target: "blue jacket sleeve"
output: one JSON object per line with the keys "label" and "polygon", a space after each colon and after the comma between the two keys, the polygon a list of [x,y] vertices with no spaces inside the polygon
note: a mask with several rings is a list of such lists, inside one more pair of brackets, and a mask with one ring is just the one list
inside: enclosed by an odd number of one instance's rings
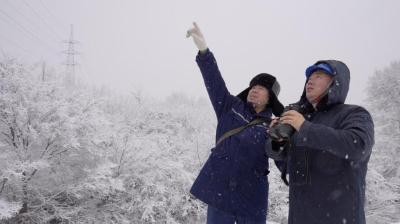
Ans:
{"label": "blue jacket sleeve", "polygon": [[374,141],[374,125],[370,114],[363,107],[357,107],[352,109],[342,121],[339,128],[335,129],[321,124],[317,124],[307,121],[303,123],[295,140],[296,146],[300,146],[308,147],[313,149],[326,151],[340,158],[347,159],[354,161],[362,161],[370,155]]}
{"label": "blue jacket sleeve", "polygon": [[205,85],[212,104],[216,114],[218,121],[223,114],[231,109],[234,103],[239,101],[240,99],[230,94],[221,75],[215,58],[211,51],[209,49],[204,53],[199,52],[196,58],[196,61],[199,67],[204,80]]}

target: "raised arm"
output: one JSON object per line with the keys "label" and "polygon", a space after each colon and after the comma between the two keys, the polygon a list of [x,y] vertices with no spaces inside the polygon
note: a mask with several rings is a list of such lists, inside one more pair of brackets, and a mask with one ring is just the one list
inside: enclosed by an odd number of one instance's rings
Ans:
{"label": "raised arm", "polygon": [[209,96],[218,119],[219,120],[224,113],[231,109],[233,104],[240,101],[240,99],[230,94],[226,86],[218,67],[216,60],[211,52],[208,48],[204,37],[196,23],[193,23],[194,27],[187,31],[187,38],[192,37],[195,44],[199,50],[196,60],[202,74],[205,85]]}

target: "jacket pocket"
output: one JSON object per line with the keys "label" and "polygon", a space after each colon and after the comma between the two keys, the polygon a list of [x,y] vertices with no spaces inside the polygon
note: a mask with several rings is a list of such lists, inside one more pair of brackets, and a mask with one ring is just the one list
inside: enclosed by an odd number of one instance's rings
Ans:
{"label": "jacket pocket", "polygon": [[303,185],[311,183],[310,175],[309,170],[310,172],[309,163],[309,153],[307,150],[301,149],[298,149],[294,150],[290,155],[290,160],[289,165],[290,163],[289,170],[290,168],[289,174],[290,174],[289,178],[289,182],[292,184],[297,185]]}
{"label": "jacket pocket", "polygon": [[227,150],[223,147],[218,147],[214,149],[210,157],[210,161],[213,171],[219,174],[226,175],[224,174],[228,171],[226,170],[229,166],[229,155]]}
{"label": "jacket pocket", "polygon": [[312,162],[312,169],[320,173],[328,175],[334,175],[339,173],[343,171],[345,167],[345,163],[343,159],[338,158],[331,154],[326,152],[319,152],[314,155]]}

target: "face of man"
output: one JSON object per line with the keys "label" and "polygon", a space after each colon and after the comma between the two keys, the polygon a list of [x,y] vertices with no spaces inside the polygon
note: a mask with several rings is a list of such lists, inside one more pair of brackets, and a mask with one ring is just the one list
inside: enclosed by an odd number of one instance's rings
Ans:
{"label": "face of man", "polygon": [[247,101],[253,104],[257,107],[263,108],[267,105],[269,98],[269,93],[267,89],[263,86],[259,85],[254,85],[250,90],[247,97]]}
{"label": "face of man", "polygon": [[323,96],[324,92],[328,89],[330,84],[331,84],[332,78],[331,76],[320,70],[316,70],[318,71],[313,72],[308,80],[306,84],[306,97],[308,101],[312,104],[314,104],[318,103]]}

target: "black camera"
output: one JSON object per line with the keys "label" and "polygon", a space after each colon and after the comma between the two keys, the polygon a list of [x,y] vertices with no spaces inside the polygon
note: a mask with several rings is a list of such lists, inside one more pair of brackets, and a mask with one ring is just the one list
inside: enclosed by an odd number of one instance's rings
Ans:
{"label": "black camera", "polygon": [[[287,142],[289,141],[291,136],[294,134],[295,130],[291,125],[287,124],[283,124],[278,121],[278,123],[274,125],[274,126],[270,128],[269,133],[270,136],[273,141],[280,141]],[[290,104],[284,108],[284,112],[286,112],[290,110],[294,110],[302,114],[303,114],[304,110],[303,109],[300,105],[296,104]]]}

